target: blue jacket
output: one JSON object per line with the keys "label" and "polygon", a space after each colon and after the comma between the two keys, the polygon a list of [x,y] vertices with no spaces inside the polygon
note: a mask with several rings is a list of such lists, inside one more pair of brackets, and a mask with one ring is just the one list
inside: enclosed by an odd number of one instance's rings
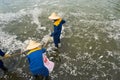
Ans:
{"label": "blue jacket", "polygon": [[31,71],[33,75],[37,75],[48,76],[49,74],[49,73],[48,69],[44,66],[43,59],[43,53],[47,50],[43,48],[44,49],[37,48],[28,52],[27,56],[29,63],[30,71]]}
{"label": "blue jacket", "polygon": [[1,48],[0,51],[0,56],[4,56],[5,54],[6,53],[2,52]]}
{"label": "blue jacket", "polygon": [[65,22],[65,20],[61,19],[59,19],[55,21],[54,24],[54,32],[50,35],[53,36],[60,36],[62,28],[62,26]]}

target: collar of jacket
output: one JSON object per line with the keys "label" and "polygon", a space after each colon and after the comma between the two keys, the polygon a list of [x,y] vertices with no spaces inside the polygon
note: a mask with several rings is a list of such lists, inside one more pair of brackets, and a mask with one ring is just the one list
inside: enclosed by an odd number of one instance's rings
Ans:
{"label": "collar of jacket", "polygon": [[53,25],[58,26],[60,23],[62,19],[61,18],[57,20],[53,23],[55,24]]}
{"label": "collar of jacket", "polygon": [[28,55],[35,51],[42,49],[40,48],[35,48],[31,50],[26,54]]}

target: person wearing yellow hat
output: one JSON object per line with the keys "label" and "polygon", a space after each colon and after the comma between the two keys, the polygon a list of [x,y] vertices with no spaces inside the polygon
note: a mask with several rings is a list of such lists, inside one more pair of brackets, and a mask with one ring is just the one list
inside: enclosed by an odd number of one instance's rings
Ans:
{"label": "person wearing yellow hat", "polygon": [[29,66],[30,70],[35,78],[35,80],[39,80],[37,79],[42,80],[45,78],[45,80],[49,80],[49,72],[47,68],[45,67],[43,59],[43,56],[46,51],[46,49],[41,47],[43,46],[39,43],[35,41],[31,40],[30,39],[29,43],[26,48],[25,51],[27,51],[27,56],[29,64]]}
{"label": "person wearing yellow hat", "polygon": [[58,45],[60,42],[60,38],[62,27],[62,26],[66,21],[61,18],[61,17],[56,14],[58,13],[53,12],[48,18],[53,21],[54,29],[54,31],[52,32],[50,36],[53,36],[54,43],[56,48],[60,47]]}

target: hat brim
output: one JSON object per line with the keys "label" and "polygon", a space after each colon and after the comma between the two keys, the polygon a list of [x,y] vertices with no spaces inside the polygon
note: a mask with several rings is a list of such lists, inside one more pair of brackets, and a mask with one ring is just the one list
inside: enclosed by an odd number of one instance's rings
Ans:
{"label": "hat brim", "polygon": [[35,41],[30,40],[28,45],[25,49],[25,51],[33,49],[38,47],[42,47],[42,44],[38,43]]}
{"label": "hat brim", "polygon": [[53,20],[61,18],[59,16],[53,17],[55,16],[49,16],[48,18]]}

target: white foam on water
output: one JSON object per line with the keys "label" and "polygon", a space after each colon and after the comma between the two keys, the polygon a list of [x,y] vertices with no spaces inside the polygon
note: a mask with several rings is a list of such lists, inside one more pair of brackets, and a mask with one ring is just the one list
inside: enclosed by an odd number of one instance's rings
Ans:
{"label": "white foam on water", "polygon": [[45,27],[41,27],[41,24],[38,18],[39,18],[40,14],[41,16],[42,9],[38,8],[34,8],[32,9],[22,9],[17,12],[12,13],[14,12],[4,13],[0,13],[0,24],[4,24],[0,27],[0,43],[1,41],[0,45],[1,43],[0,47],[3,49],[6,49],[10,51],[14,51],[19,49],[23,49],[25,43],[23,43],[15,38],[17,38],[17,36],[15,35],[9,35],[9,34],[2,31],[2,28],[6,26],[3,25],[6,24],[12,21],[20,19],[19,21],[21,21],[20,17],[21,18],[25,16],[28,16],[32,18],[32,21],[30,22],[37,24],[38,26],[36,29],[36,30],[41,29],[45,29],[43,30],[47,29]]}
{"label": "white foam on water", "polygon": [[[39,18],[41,15],[42,9],[37,7],[34,8],[30,9],[22,9],[17,12],[13,13],[14,12],[4,13],[0,13],[0,23],[3,24],[8,23],[14,20],[19,20],[17,19],[21,18],[25,16],[29,16],[32,20],[31,23],[35,23],[38,27],[35,29],[39,31],[40,29],[45,30],[46,30],[46,27],[41,27],[41,22],[40,24]],[[19,21],[21,21],[20,19]]]}
{"label": "white foam on water", "polygon": [[[115,38],[113,39],[118,40],[120,39],[120,19],[116,20],[114,20],[110,22],[111,28],[107,28],[107,30],[111,31],[107,33],[110,35],[107,37],[111,38]],[[113,33],[113,31],[114,31],[114,32]]]}
{"label": "white foam on water", "polygon": [[41,24],[38,19],[39,15],[40,16],[42,9],[34,8],[35,9],[28,11],[31,13],[33,21],[32,22],[32,23],[36,23],[37,25],[41,25]]}
{"label": "white foam on water", "polygon": [[[102,14],[98,13],[89,13],[78,11],[80,12],[70,12],[70,13],[72,16],[84,18],[85,20],[89,20],[88,19],[91,18],[95,20],[99,20],[100,19],[101,20],[102,19],[103,21],[104,17]],[[80,20],[81,20],[81,19],[80,18]],[[90,19],[90,20],[91,20],[92,19]]]}
{"label": "white foam on water", "polygon": [[9,35],[8,33],[2,32],[0,29],[0,42],[1,46],[0,44],[1,49],[7,49],[9,51],[13,51],[17,50],[22,49],[24,44],[20,41],[16,39],[18,37],[15,35]]}
{"label": "white foam on water", "polygon": [[[94,26],[101,31],[109,34],[108,37],[111,38],[116,39],[114,40],[120,39],[120,20],[119,19],[117,20],[107,21],[103,21],[89,20],[81,19],[80,22],[84,23],[88,23],[93,25],[94,24],[95,24],[99,26]],[[98,38],[97,34],[93,34],[95,39],[98,40]],[[102,24],[105,26],[103,27],[101,27],[98,25]],[[92,34],[92,33],[91,32],[91,34]]]}
{"label": "white foam on water", "polygon": [[26,13],[24,9],[21,10],[15,13],[9,12],[11,13],[0,13],[0,20],[1,24],[3,22],[9,22],[17,19],[27,14],[27,11]]}
{"label": "white foam on water", "polygon": [[[70,61],[74,62],[76,60],[74,58],[70,58],[68,55],[70,54],[67,53],[63,53],[59,55],[63,58],[61,59],[64,59],[65,60],[63,64],[60,65],[61,70],[62,69],[67,73],[74,76],[77,76],[79,73],[77,66],[69,62],[72,62]],[[62,74],[64,72],[58,72]]]}

